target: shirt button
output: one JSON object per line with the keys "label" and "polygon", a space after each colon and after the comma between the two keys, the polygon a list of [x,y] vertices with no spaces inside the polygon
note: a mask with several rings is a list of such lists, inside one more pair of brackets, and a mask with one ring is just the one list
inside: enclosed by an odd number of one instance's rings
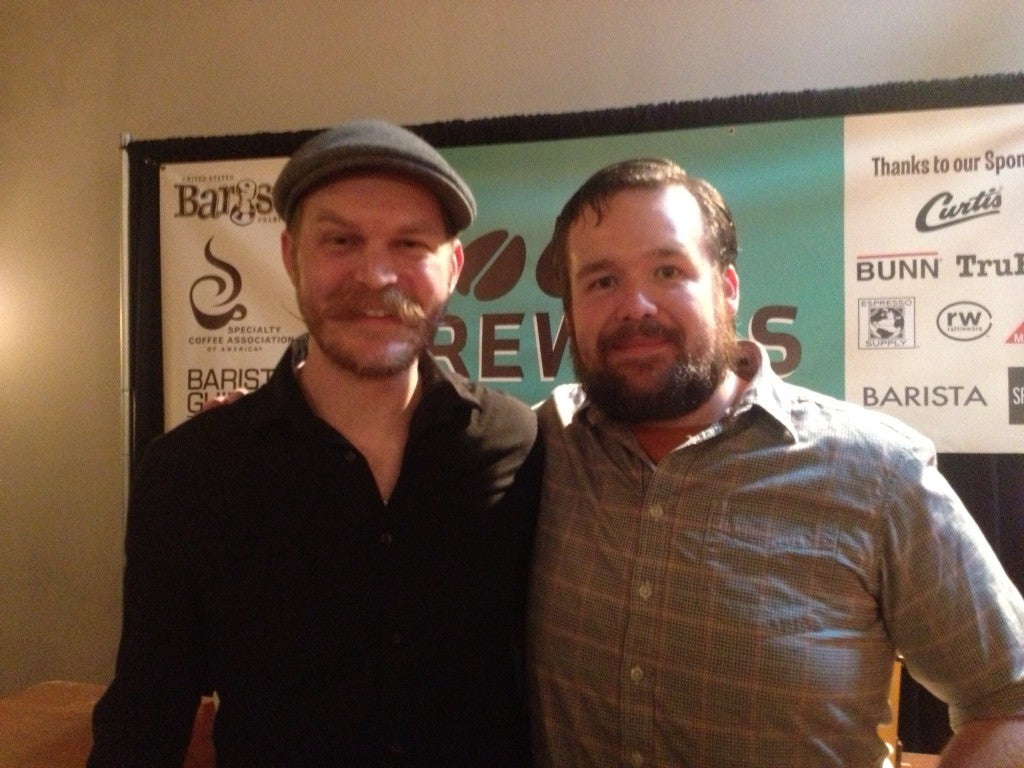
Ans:
{"label": "shirt button", "polygon": [[398,741],[393,741],[388,744],[388,750],[391,754],[396,755],[400,754],[402,751],[402,744]]}
{"label": "shirt button", "polygon": [[630,764],[635,768],[641,768],[645,763],[645,759],[643,755],[639,752],[632,752],[630,759]]}
{"label": "shirt button", "polygon": [[629,675],[631,680],[635,683],[640,683],[644,678],[644,672],[641,667],[635,666],[630,669]]}
{"label": "shirt button", "polygon": [[659,503],[655,503],[650,506],[648,511],[651,518],[657,520],[661,519],[663,515],[664,511],[662,505]]}
{"label": "shirt button", "polygon": [[638,594],[641,599],[646,601],[651,597],[653,593],[653,589],[651,584],[644,582],[638,589]]}
{"label": "shirt button", "polygon": [[392,533],[385,531],[380,535],[379,540],[382,545],[387,546],[391,544],[393,540]]}
{"label": "shirt button", "polygon": [[391,636],[391,643],[396,646],[400,645],[402,642],[402,635],[398,632],[394,632]]}
{"label": "shirt button", "polygon": [[344,451],[343,457],[345,461],[350,462],[355,461],[356,457],[356,452],[350,449]]}

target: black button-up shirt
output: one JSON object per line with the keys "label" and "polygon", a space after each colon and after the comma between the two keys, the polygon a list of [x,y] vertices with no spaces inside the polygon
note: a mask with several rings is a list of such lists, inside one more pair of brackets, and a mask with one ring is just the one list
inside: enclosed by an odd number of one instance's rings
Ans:
{"label": "black button-up shirt", "polygon": [[88,766],[179,766],[200,694],[216,690],[220,703],[214,730],[219,766],[524,766],[528,749],[518,666],[529,554],[538,498],[541,461],[534,416],[525,405],[507,395],[449,376],[427,357],[420,361],[423,396],[414,415],[397,486],[385,505],[365,459],[346,439],[312,414],[300,391],[287,353],[266,386],[237,403],[202,414],[155,441],[140,463],[131,494],[127,531],[123,629],[115,679],[94,712],[95,746]]}

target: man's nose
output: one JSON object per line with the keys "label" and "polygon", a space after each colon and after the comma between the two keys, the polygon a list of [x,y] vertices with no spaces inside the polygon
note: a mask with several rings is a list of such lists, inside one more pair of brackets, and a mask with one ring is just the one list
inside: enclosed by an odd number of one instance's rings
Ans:
{"label": "man's nose", "polygon": [[657,311],[657,306],[650,294],[642,285],[624,285],[617,309],[617,313],[620,320],[640,319],[654,315]]}
{"label": "man's nose", "polygon": [[377,289],[391,285],[397,282],[397,273],[394,262],[383,248],[367,247],[359,257],[355,270],[355,278],[364,285],[370,288]]}

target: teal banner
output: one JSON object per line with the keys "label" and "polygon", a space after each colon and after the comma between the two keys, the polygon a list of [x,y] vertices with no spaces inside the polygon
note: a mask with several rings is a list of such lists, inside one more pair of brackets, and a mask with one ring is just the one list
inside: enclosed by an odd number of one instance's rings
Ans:
{"label": "teal banner", "polygon": [[[415,127],[466,177],[478,200],[479,217],[462,236],[466,263],[431,351],[449,368],[534,404],[574,377],[560,298],[547,253],[555,217],[572,194],[598,168],[639,155],[666,157],[718,188],[734,213],[739,239],[740,308],[736,331],[765,345],[775,371],[790,381],[901,419],[933,439],[940,452],[1019,453],[1024,426],[1024,256],[1018,223],[1024,215],[1024,75],[831,92],[756,96],[604,112],[455,121]],[[279,256],[280,222],[270,204],[270,190],[288,155],[316,131],[158,142],[131,146],[132,210],[130,250],[133,446],[199,412],[207,399],[240,386],[249,389],[264,383],[287,341],[304,330]]]}
{"label": "teal banner", "polygon": [[638,156],[666,156],[717,187],[731,206],[738,228],[741,302],[738,331],[769,346],[775,369],[792,380],[842,398],[843,394],[843,120],[828,118],[562,140],[498,144],[444,149],[444,154],[465,177],[476,194],[481,215],[462,238],[467,252],[466,269],[449,306],[452,323],[438,333],[435,354],[456,370],[506,390],[530,403],[544,399],[554,384],[573,380],[561,303],[545,283],[541,257],[549,241],[555,217],[571,194],[593,171],[618,160]]}

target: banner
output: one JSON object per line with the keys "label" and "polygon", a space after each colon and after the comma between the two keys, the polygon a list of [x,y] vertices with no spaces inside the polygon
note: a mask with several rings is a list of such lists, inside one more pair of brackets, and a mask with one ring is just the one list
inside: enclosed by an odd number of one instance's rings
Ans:
{"label": "banner", "polygon": [[282,158],[163,165],[160,170],[161,301],[163,336],[165,424],[166,430],[199,411],[205,399],[237,388],[254,389],[265,383],[291,339],[305,331],[280,256],[279,236],[283,227],[274,211],[271,196],[273,182],[286,160]]}
{"label": "banner", "polygon": [[[936,440],[940,451],[1019,452],[1024,442],[1024,258],[1020,232],[1024,159],[1024,106],[1006,106],[767,122],[603,136],[448,147],[440,150],[473,187],[481,213],[463,236],[467,262],[432,350],[443,365],[511,392],[529,403],[541,401],[555,384],[573,380],[560,299],[554,295],[545,253],[555,216],[572,192],[595,170],[613,161],[640,155],[667,156],[718,187],[734,212],[740,241],[740,332],[768,346],[775,370],[792,381],[897,416]],[[165,428],[194,415],[207,397],[241,386],[251,389],[264,381],[292,337],[303,330],[280,256],[280,222],[271,209],[270,189],[285,157],[161,165],[159,198]]]}
{"label": "banner", "polygon": [[1024,229],[1024,106],[1013,105],[855,117],[845,119],[845,207],[846,399],[886,411],[917,427],[946,451],[1007,453],[1024,451]]}

